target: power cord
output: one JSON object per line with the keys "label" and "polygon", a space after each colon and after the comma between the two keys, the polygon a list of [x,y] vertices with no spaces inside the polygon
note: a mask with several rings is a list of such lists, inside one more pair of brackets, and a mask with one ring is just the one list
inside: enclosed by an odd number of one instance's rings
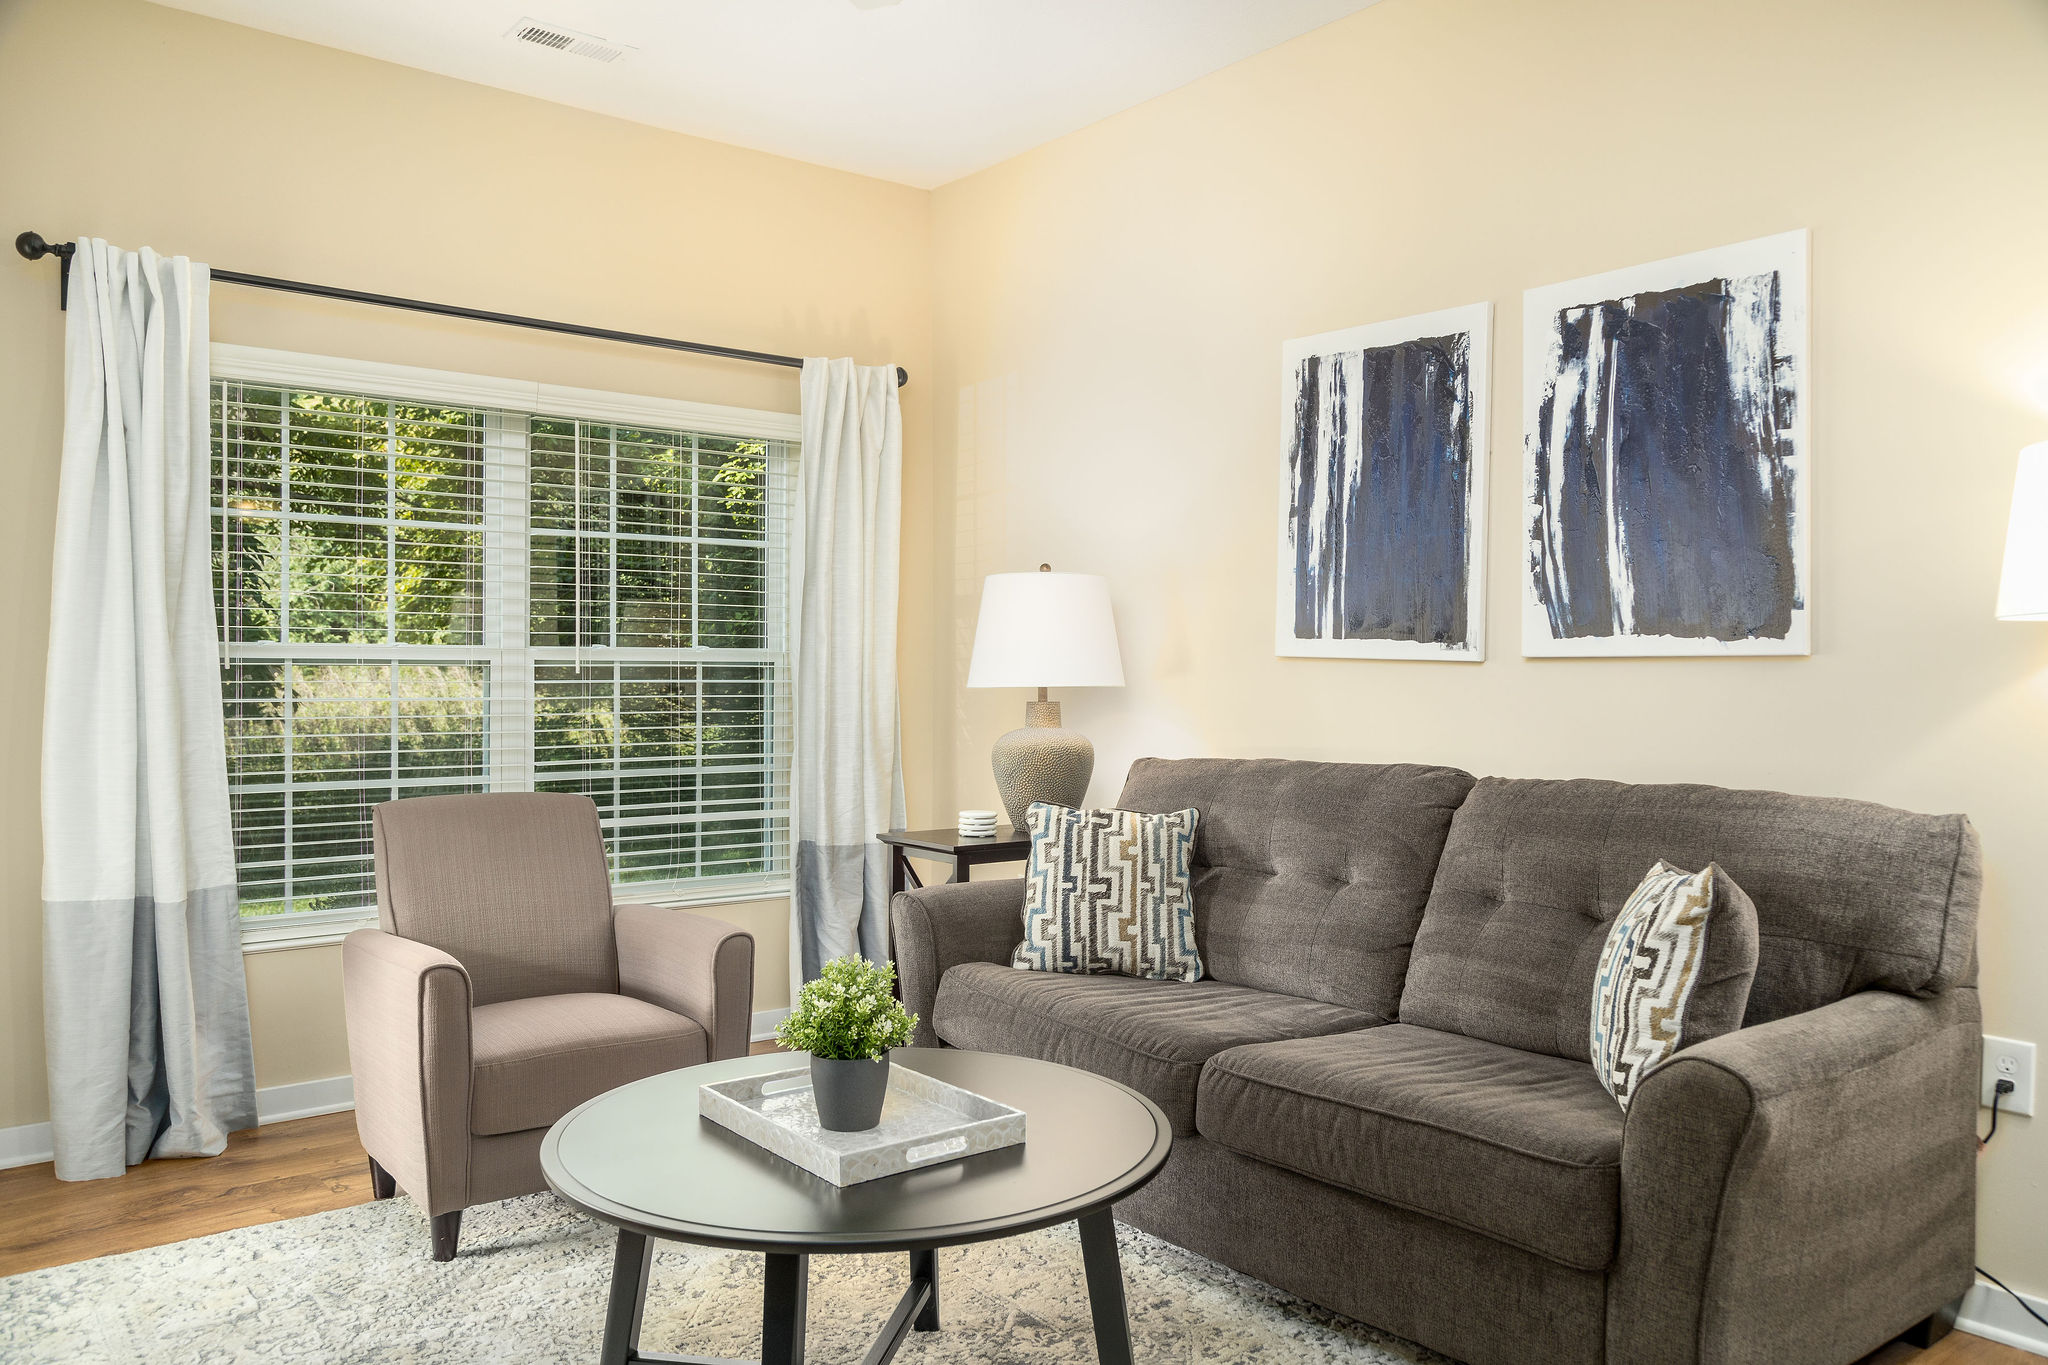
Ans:
{"label": "power cord", "polygon": [[1984,1278],[2009,1295],[2030,1316],[2048,1327],[2048,1320],[2030,1306],[2023,1297],[1981,1267],[1975,1267],[1976,1273]]}
{"label": "power cord", "polygon": [[1994,1083],[1994,1096],[1991,1106],[1991,1122],[1989,1131],[1978,1139],[1980,1151],[1987,1146],[1995,1135],[1998,1123],[1999,1103],[2003,1096],[2013,1093],[2016,1087],[2014,1080],[2002,1078]]}
{"label": "power cord", "polygon": [[[1989,1143],[1996,1133],[1999,1111],[1999,1102],[2005,1096],[2014,1092],[2016,1087],[2012,1079],[2000,1078],[1995,1082],[1993,1099],[1991,1106],[1992,1115],[1990,1129],[1979,1141],[1980,1151]],[[2022,1296],[1979,1265],[1975,1272],[2009,1295],[2022,1310],[2044,1326],[2048,1326],[2048,1320],[2030,1306]]]}

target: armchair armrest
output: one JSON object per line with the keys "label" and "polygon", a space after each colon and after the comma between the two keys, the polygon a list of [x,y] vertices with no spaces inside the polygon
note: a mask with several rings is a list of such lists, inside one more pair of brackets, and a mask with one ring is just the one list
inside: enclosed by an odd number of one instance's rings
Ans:
{"label": "armchair armrest", "polygon": [[1881,990],[1864,991],[1817,1010],[1731,1033],[1685,1050],[1644,1079],[1628,1113],[1622,1151],[1620,1246],[1608,1287],[1607,1358],[1632,1362],[1838,1361],[1858,1358],[1965,1292],[1973,1282],[1977,1085],[1981,1022],[1976,990],[1962,987],[1925,1001]]}
{"label": "armchair armrest", "polygon": [[953,966],[968,962],[1008,963],[1023,934],[1024,879],[938,884],[895,895],[890,916],[892,946],[903,1004],[920,1017],[912,1046],[939,1047],[930,1016],[941,977]]}
{"label": "armchair armrest", "polygon": [[755,942],[751,934],[728,923],[705,916],[651,905],[621,904],[614,908],[614,927],[619,956],[620,992],[688,1017],[704,1029],[709,1041],[711,1061],[746,1055],[750,1046]]}
{"label": "armchair armrest", "polygon": [[365,1149],[413,1197],[435,1215],[464,1208],[468,1204],[469,1120],[471,1081],[471,981],[460,961],[442,950],[377,929],[364,928],[348,935],[343,943],[344,998],[357,1127]]}

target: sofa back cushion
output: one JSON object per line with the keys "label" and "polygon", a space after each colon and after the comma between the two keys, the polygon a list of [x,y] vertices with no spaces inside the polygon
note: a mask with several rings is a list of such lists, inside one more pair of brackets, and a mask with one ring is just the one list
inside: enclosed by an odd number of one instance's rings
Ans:
{"label": "sofa back cushion", "polygon": [[1743,1022],[1752,1025],[1796,1014],[1875,986],[1925,997],[1974,980],[1974,932],[1981,873],[1976,835],[1965,817],[1921,815],[1863,802],[1701,786],[1481,779],[1456,814],[1419,931],[1399,1011],[1402,1021],[1568,1058],[1589,1059],[1587,1019],[1597,961],[1609,924],[1649,869],[1661,859],[1689,869],[1717,862],[1754,902],[1758,921],[1757,968]]}
{"label": "sofa back cushion", "polygon": [[1159,814],[1193,807],[1200,812],[1194,852],[1193,888],[1197,939],[1205,974],[1212,979],[1352,1007],[1388,1022],[1396,1016],[1410,951],[1452,815],[1475,780],[1468,773],[1445,767],[1320,763],[1284,760],[1142,759],[1134,764],[1117,803],[1123,809]]}

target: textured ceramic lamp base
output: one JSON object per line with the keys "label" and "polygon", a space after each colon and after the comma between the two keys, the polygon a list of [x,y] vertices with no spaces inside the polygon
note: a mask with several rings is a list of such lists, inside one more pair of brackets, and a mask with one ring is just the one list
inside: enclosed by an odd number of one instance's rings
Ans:
{"label": "textured ceramic lamp base", "polygon": [[1094,755],[1092,743],[1080,733],[1060,727],[1060,703],[1053,701],[1027,702],[1025,727],[1004,734],[993,744],[992,765],[1000,799],[1015,829],[1026,831],[1025,814],[1031,804],[1040,801],[1076,808],[1083,802],[1092,774]]}

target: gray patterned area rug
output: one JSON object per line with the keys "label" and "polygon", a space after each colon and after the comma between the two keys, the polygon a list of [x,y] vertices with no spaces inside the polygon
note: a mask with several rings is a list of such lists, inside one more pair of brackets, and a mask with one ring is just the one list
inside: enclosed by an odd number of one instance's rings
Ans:
{"label": "gray patterned area rug", "polygon": [[[9,1362],[402,1362],[584,1364],[596,1360],[612,1252],[612,1232],[546,1194],[475,1208],[466,1215],[460,1256],[447,1265],[430,1262],[426,1222],[409,1200],[395,1199],[0,1279],[0,1359]],[[1131,1229],[1118,1228],[1139,1362],[1343,1362],[1347,1365],[1447,1365],[1443,1357],[1333,1315]],[[910,1336],[897,1359],[908,1365],[1027,1362],[1054,1365],[1095,1361],[1078,1239],[1070,1226],[940,1252],[943,1331]],[[744,1358],[759,1352],[760,1256],[660,1242],[642,1335],[644,1349]],[[809,1357],[820,1362],[857,1361],[905,1286],[907,1257],[876,1255],[813,1258],[809,1291]]]}

